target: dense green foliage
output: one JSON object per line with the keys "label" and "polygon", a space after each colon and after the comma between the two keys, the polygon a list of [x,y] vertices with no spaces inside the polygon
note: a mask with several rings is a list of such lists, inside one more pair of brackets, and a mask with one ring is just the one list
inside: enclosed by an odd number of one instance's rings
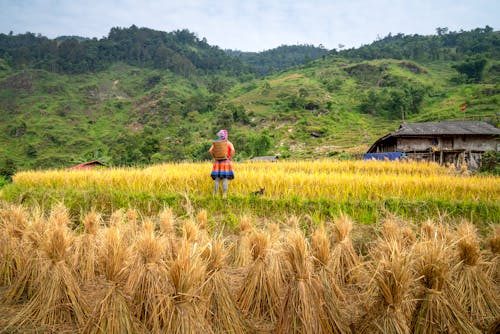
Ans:
{"label": "dense green foliage", "polygon": [[312,45],[299,45],[291,46],[283,45],[274,49],[258,52],[246,52],[231,50],[225,50],[228,54],[240,60],[244,63],[250,65],[260,74],[268,74],[274,72],[288,69],[294,66],[297,66],[318,58],[322,57],[328,54],[328,50],[322,46],[316,47]]}
{"label": "dense green foliage", "polygon": [[[9,160],[17,170],[29,168],[58,168],[96,159],[110,165],[140,165],[164,161],[209,159],[208,148],[219,128],[227,128],[237,151],[236,159],[241,160],[255,156],[272,154],[294,158],[329,156],[350,156],[353,146],[358,154],[380,136],[396,129],[401,121],[427,121],[447,119],[485,120],[499,125],[498,109],[500,94],[499,34],[488,27],[467,32],[449,32],[441,27],[436,36],[389,36],[368,46],[324,55],[326,49],[309,46],[285,46],[259,53],[225,52],[185,30],[168,33],[133,26],[129,28],[114,28],[101,40],[69,37],[53,40],[30,33],[19,35],[0,34],[0,165]],[[256,74],[268,70],[282,71],[262,77]],[[465,114],[459,109],[465,102],[468,106]],[[412,52],[418,46],[424,51]]]}

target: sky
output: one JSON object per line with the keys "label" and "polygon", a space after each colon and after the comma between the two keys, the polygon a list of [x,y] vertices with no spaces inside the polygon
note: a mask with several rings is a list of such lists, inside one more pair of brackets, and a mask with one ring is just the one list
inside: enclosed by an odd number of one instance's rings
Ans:
{"label": "sky", "polygon": [[308,44],[333,49],[357,47],[368,44],[391,33],[428,35],[435,34],[438,27],[447,27],[450,31],[469,30],[489,26],[496,30],[500,30],[500,0],[329,0],[312,0],[308,1],[290,0],[178,0],[35,0],[0,0],[0,33],[20,34],[30,32],[52,38],[63,35],[74,35],[98,39],[107,36],[112,27],[129,27],[133,25],[169,32],[186,28],[197,35],[199,39],[205,38],[209,44],[225,49],[260,52],[284,45]]}

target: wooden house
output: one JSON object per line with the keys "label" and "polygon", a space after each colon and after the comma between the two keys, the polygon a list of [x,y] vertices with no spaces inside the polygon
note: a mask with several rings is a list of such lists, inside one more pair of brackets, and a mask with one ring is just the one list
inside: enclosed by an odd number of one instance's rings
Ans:
{"label": "wooden house", "polygon": [[500,152],[500,129],[485,122],[467,121],[441,121],[439,122],[409,123],[401,124],[398,130],[380,138],[368,149],[367,154],[378,153],[400,152],[410,159],[434,161],[442,164],[453,163],[457,166],[465,162],[469,168],[475,169],[479,167],[481,157],[484,152],[492,150]]}

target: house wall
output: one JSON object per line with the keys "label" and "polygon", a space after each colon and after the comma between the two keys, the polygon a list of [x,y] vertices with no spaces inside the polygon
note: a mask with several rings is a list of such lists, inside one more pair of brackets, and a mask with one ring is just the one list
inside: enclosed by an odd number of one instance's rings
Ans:
{"label": "house wall", "polygon": [[500,140],[494,138],[475,136],[477,137],[458,136],[456,137],[447,137],[425,138],[397,138],[397,150],[406,152],[413,151],[429,151],[433,147],[440,150],[454,150],[477,151],[500,150]]}

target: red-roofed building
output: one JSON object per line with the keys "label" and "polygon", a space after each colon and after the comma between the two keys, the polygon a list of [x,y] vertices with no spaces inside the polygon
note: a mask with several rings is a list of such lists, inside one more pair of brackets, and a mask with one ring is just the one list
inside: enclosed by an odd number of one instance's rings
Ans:
{"label": "red-roofed building", "polygon": [[102,163],[96,160],[88,162],[87,162],[76,165],[69,168],[67,169],[70,170],[83,170],[92,169],[98,167],[104,167],[106,166]]}

